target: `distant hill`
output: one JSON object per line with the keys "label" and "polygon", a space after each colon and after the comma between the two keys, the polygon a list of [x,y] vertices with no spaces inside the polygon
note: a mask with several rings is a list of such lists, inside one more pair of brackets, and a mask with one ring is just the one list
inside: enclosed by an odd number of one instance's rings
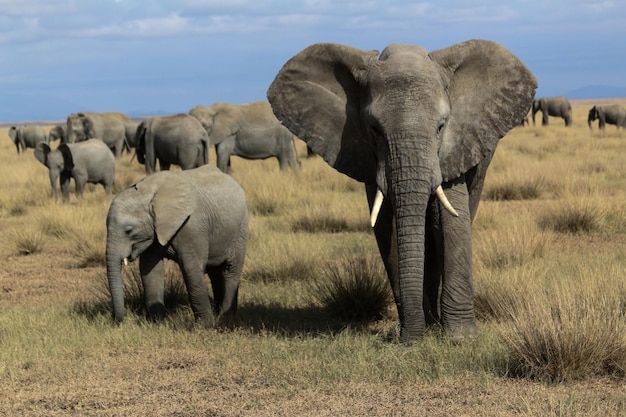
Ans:
{"label": "distant hill", "polygon": [[609,98],[626,97],[626,87],[622,87],[599,85],[590,85],[564,93],[564,96],[570,99],[590,99]]}

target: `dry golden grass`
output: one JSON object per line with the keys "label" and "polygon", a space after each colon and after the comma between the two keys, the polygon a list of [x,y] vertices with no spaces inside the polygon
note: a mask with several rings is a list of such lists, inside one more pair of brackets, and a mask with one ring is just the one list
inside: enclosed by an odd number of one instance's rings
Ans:
{"label": "dry golden grass", "polygon": [[[301,173],[279,173],[277,162],[233,159],[233,176],[245,189],[251,214],[249,247],[240,294],[239,317],[214,329],[195,328],[189,307],[173,300],[167,321],[157,326],[143,320],[132,272],[126,273],[134,301],[127,320],[118,327],[109,320],[103,260],[107,204],[102,187],[88,187],[82,200],[64,204],[52,198],[46,169],[28,152],[18,157],[3,128],[0,133],[0,192],[0,415],[175,415],[180,416],[407,415],[589,416],[626,415],[626,303],[624,246],[626,242],[626,133],[610,126],[603,132],[587,129],[586,116],[591,103],[574,105],[574,126],[566,129],[558,119],[551,119],[551,126],[516,128],[501,141],[487,178],[484,196],[474,227],[474,266],[479,338],[472,343],[455,345],[433,330],[421,343],[408,347],[385,342],[386,333],[397,322],[391,305],[379,322],[352,322],[330,315],[311,294],[328,277],[328,264],[361,257],[377,259],[362,186],[328,167],[320,158],[303,159]],[[116,193],[144,175],[142,167],[125,154],[117,163]],[[168,263],[168,276],[180,294],[180,276],[175,264]],[[306,155],[303,143],[299,144],[300,155]]]}

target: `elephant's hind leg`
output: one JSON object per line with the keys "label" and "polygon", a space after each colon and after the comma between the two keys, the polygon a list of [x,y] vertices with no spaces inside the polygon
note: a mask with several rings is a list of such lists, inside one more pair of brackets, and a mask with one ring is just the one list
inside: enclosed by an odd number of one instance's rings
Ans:
{"label": "elephant's hind leg", "polygon": [[238,305],[238,292],[240,280],[243,268],[243,263],[238,261],[234,262],[228,261],[222,265],[215,267],[208,268],[208,273],[211,280],[215,305],[215,313],[219,316],[225,315],[232,316],[236,313]]}

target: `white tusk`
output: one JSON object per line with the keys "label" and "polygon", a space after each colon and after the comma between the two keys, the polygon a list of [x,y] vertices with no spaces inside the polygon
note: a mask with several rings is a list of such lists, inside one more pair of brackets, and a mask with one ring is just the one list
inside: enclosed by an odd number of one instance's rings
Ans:
{"label": "white tusk", "polygon": [[436,194],[438,198],[448,212],[454,216],[457,217],[459,216],[458,213],[450,203],[445,194],[443,190],[441,185],[439,185],[436,190]]}
{"label": "white tusk", "polygon": [[125,266],[129,265],[128,264],[128,258],[125,257],[123,260],[124,267]]}
{"label": "white tusk", "polygon": [[384,199],[384,197],[381,191],[377,190],[371,213],[370,221],[371,223],[371,227],[374,227],[376,223],[378,215]]}

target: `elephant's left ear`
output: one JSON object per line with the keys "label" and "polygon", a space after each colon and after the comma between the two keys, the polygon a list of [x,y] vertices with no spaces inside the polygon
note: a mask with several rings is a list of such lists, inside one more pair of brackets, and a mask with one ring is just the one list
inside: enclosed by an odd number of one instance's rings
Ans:
{"label": "elephant's left ear", "polygon": [[443,180],[447,181],[457,177],[477,164],[494,150],[498,141],[526,115],[529,109],[537,87],[537,80],[527,67],[512,53],[495,42],[483,40],[470,40],[447,48],[430,52],[431,58],[440,64],[449,77],[449,85],[448,90],[451,110],[440,151],[440,163]]}
{"label": "elephant's left ear", "polygon": [[196,205],[195,198],[199,193],[194,184],[187,180],[177,173],[168,173],[162,176],[167,176],[166,180],[160,183],[153,196],[151,204],[152,212],[154,219],[155,230],[158,242],[163,246],[167,244],[187,221],[195,209]]}

